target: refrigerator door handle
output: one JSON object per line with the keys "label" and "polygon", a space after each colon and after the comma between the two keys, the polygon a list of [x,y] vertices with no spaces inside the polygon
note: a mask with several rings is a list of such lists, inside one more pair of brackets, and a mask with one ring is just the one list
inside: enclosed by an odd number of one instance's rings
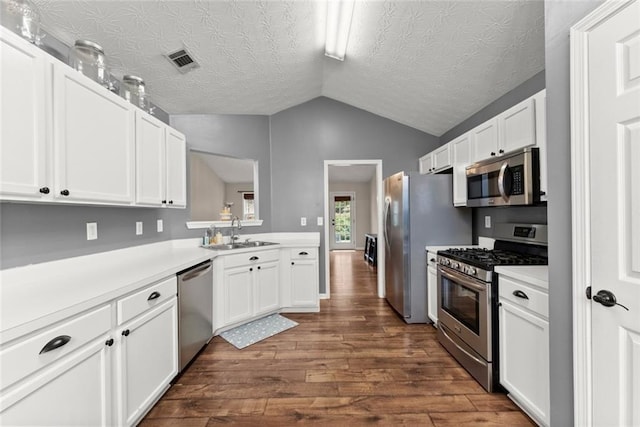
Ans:
{"label": "refrigerator door handle", "polygon": [[390,207],[391,201],[389,197],[385,197],[384,214],[384,239],[388,252],[390,252],[391,248],[390,242],[389,239],[389,234],[388,230],[389,226],[389,221]]}

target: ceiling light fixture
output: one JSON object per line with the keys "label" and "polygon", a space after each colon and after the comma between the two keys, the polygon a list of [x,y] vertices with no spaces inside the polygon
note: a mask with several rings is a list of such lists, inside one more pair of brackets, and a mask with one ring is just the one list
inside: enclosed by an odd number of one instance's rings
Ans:
{"label": "ceiling light fixture", "polygon": [[325,48],[325,55],[331,58],[344,61],[349,36],[354,6],[354,0],[328,0],[327,5],[327,18]]}

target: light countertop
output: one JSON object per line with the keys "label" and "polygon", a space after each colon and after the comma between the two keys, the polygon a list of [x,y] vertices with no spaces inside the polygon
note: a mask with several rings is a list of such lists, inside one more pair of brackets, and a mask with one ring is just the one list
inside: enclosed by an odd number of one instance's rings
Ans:
{"label": "light countertop", "polygon": [[497,266],[494,271],[500,275],[507,276],[536,286],[548,290],[548,266]]}
{"label": "light countertop", "polygon": [[241,241],[249,237],[255,240],[266,240],[279,243],[279,245],[232,250],[212,250],[199,247],[200,239],[188,239],[168,241],[13,268],[0,271],[0,342],[5,342],[21,335],[25,332],[46,326],[75,314],[107,302],[177,273],[194,265],[219,256],[292,246],[319,246],[319,233],[266,233],[257,235],[241,235]]}

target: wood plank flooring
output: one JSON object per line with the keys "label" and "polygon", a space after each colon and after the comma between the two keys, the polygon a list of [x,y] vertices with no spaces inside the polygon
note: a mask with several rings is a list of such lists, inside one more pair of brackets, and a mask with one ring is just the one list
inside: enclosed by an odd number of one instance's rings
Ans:
{"label": "wood plank flooring", "polygon": [[362,251],[349,252],[341,251],[331,253],[331,299],[321,301],[321,312],[316,314],[285,314],[300,325],[240,351],[219,337],[215,338],[147,415],[141,426],[174,426],[201,427],[223,424],[242,426],[285,426],[299,423],[326,426],[399,425],[416,426],[530,426],[535,425],[503,394],[489,394],[439,345],[432,325],[406,325],[385,302],[376,296],[376,274],[364,261]]}

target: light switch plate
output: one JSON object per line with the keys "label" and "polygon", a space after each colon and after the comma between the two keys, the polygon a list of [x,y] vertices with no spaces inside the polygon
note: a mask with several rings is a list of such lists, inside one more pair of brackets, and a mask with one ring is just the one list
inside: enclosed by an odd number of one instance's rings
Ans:
{"label": "light switch plate", "polygon": [[306,226],[307,224],[307,218],[305,217],[301,217],[300,225],[302,226]]}
{"label": "light switch plate", "polygon": [[157,222],[157,232],[163,232],[163,221],[162,219],[158,219]]}
{"label": "light switch plate", "polygon": [[317,217],[317,225],[319,226],[323,226],[323,217]]}
{"label": "light switch plate", "polygon": [[491,216],[485,216],[485,228],[491,228]]}
{"label": "light switch plate", "polygon": [[142,235],[143,233],[143,222],[139,221],[137,222],[136,223],[136,235]]}
{"label": "light switch plate", "polygon": [[89,223],[86,223],[87,240],[96,240],[97,238],[97,222],[93,222]]}

